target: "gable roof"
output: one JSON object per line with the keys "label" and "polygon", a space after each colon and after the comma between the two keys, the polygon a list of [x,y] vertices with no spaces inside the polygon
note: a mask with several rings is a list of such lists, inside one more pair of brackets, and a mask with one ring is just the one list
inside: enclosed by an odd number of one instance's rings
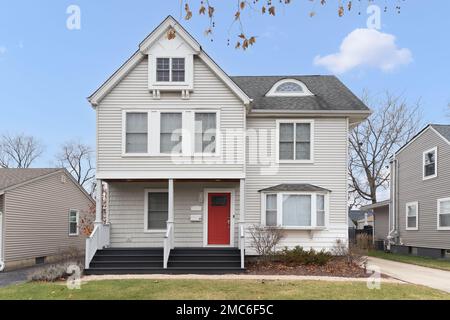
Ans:
{"label": "gable roof", "polygon": [[0,168],[0,191],[26,182],[61,170],[56,168],[41,168],[37,169],[33,168],[22,168],[18,169],[14,168]]}
{"label": "gable roof", "polygon": [[395,152],[395,155],[399,154],[402,151],[410,144],[417,139],[428,130],[431,130],[436,133],[436,135],[440,137],[449,144],[450,144],[450,125],[434,124],[428,124],[406,143]]}
{"label": "gable roof", "polygon": [[188,43],[197,54],[208,66],[229,88],[239,98],[247,105],[252,101],[243,90],[235,83],[231,79],[202,49],[198,42],[188,33],[176,19],[169,15],[166,19],[157,26],[139,45],[139,49],[116,71],[92,94],[87,98],[93,107],[97,106],[106,95],[140,62],[146,57],[146,53],[149,48],[156,41],[170,28],[174,28],[177,37],[180,37]]}
{"label": "gable roof", "polygon": [[51,175],[55,174],[59,172],[64,173],[89,200],[94,203],[93,198],[89,194],[74,178],[65,168],[0,168],[0,195],[6,191],[44,178]]}
{"label": "gable roof", "polygon": [[[370,109],[345,86],[339,79],[334,76],[326,76],[316,75],[314,76],[237,76],[231,77],[247,94],[253,100],[252,105],[252,110],[275,110],[298,111],[345,111],[366,113],[370,113]],[[299,96],[281,97],[265,96],[277,82],[284,79],[293,79],[303,82],[312,93],[312,96]]]}
{"label": "gable roof", "polygon": [[259,190],[259,192],[268,192],[289,191],[295,191],[314,192],[332,192],[329,190],[324,188],[309,184],[280,184],[275,186]]}

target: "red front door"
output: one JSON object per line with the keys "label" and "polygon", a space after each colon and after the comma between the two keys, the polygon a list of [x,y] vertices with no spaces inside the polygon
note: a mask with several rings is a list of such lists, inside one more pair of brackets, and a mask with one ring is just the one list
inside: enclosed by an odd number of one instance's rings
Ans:
{"label": "red front door", "polygon": [[208,193],[208,245],[230,245],[230,207],[231,193]]}

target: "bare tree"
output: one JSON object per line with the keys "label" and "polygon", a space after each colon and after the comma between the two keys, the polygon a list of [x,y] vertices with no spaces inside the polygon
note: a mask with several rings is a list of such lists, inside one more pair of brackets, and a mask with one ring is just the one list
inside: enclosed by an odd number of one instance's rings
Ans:
{"label": "bare tree", "polygon": [[268,261],[275,253],[276,247],[282,239],[284,235],[281,229],[274,227],[267,227],[259,225],[253,225],[248,229],[252,240],[251,246],[254,248],[258,255],[260,255],[263,260]]}
{"label": "bare tree", "polygon": [[56,156],[58,163],[59,161],[60,166],[66,168],[70,172],[80,185],[86,188],[91,188],[93,181],[92,181],[95,176],[95,168],[92,161],[93,151],[88,145],[83,144],[79,142],[70,141],[63,144],[60,152]]}
{"label": "bare tree", "polygon": [[44,148],[42,144],[37,139],[32,136],[26,136],[24,133],[15,135],[5,134],[0,138],[0,167],[7,168],[29,168],[36,159],[42,155]]}
{"label": "bare tree", "polygon": [[364,94],[362,99],[374,112],[367,121],[362,122],[350,133],[349,142],[350,147],[349,154],[349,191],[355,203],[368,202],[377,203],[377,191],[388,188],[390,175],[389,166],[390,158],[397,149],[413,137],[416,133],[421,125],[420,108],[420,102],[410,108],[407,104],[401,97],[386,93],[383,99],[379,101],[375,101],[369,98],[369,94]]}

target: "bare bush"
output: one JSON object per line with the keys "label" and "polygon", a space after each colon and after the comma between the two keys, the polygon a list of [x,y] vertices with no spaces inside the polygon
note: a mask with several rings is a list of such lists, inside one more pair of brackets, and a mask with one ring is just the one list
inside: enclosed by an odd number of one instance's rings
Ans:
{"label": "bare bush", "polygon": [[252,246],[261,258],[266,261],[270,259],[275,253],[277,244],[279,243],[284,236],[283,232],[279,228],[271,227],[267,227],[258,225],[254,225],[248,229],[252,239]]}
{"label": "bare bush", "polygon": [[341,239],[337,239],[333,248],[331,251],[332,255],[338,256],[345,257],[349,265],[353,265],[355,264],[361,266],[366,270],[367,261],[367,257],[356,247],[352,244],[349,245]]}

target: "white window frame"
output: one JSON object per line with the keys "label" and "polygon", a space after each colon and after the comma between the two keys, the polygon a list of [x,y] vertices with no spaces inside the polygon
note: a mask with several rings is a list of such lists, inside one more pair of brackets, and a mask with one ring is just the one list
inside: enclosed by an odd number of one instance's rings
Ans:
{"label": "white window frame", "polygon": [[[277,119],[276,122],[276,137],[275,141],[276,145],[275,147],[276,153],[276,163],[295,163],[314,164],[314,139],[315,123],[313,119]],[[280,146],[279,148],[280,142],[280,125],[285,123],[294,124],[294,148],[293,153],[294,151],[294,157],[296,157],[296,124],[303,124],[307,123],[310,124],[310,160],[303,160],[302,159],[298,160],[297,159],[289,160],[280,159]]]}
{"label": "white window frame", "polygon": [[[208,109],[210,110],[195,110],[191,113],[193,114],[192,119],[190,122],[191,123],[190,130],[192,134],[191,139],[192,153],[195,157],[212,156],[216,156],[214,157],[220,156],[221,152],[220,153],[221,147],[221,141],[220,118],[220,110],[214,110]],[[198,113],[215,113],[216,115],[216,142],[215,151],[214,153],[208,152],[196,152],[195,149],[195,115]]]}
{"label": "white window frame", "polygon": [[[415,202],[410,202],[406,203],[405,208],[405,230],[413,231],[417,231],[419,228],[419,205],[417,201]],[[415,206],[416,208],[416,226],[414,227],[408,227],[408,208],[411,206]]]}
{"label": "white window frame", "polygon": [[[294,79],[282,79],[273,85],[271,89],[266,93],[266,96],[295,96],[299,97],[304,96],[312,96],[313,94],[307,87],[304,83],[298,80]],[[302,88],[302,92],[277,92],[277,88],[281,85],[285,83],[290,83],[290,82],[294,83],[298,85]]]}
{"label": "white window frame", "polygon": [[[261,192],[261,225],[268,227],[274,227],[272,226],[266,226],[266,196],[277,194],[277,220],[276,227],[280,229],[291,230],[324,230],[328,229],[329,221],[329,192],[305,192],[289,191],[291,192],[284,191],[274,192],[269,191],[267,192]],[[283,195],[302,195],[311,196],[311,226],[283,226]],[[324,195],[324,210],[325,208],[324,226],[317,226],[317,211],[316,206],[317,202],[317,195]]]}
{"label": "white window frame", "polygon": [[167,231],[167,227],[164,229],[148,229],[148,194],[151,193],[169,193],[169,192],[168,188],[150,188],[148,189],[144,189],[144,233],[164,233]]}
{"label": "white window frame", "polygon": [[[433,147],[435,148],[432,148],[423,152],[422,161],[423,179],[424,180],[432,179],[433,178],[437,177],[438,171],[438,156],[437,147]],[[425,162],[426,154],[431,153],[429,152],[434,152],[435,154],[435,171],[434,175],[426,176],[425,175]]]}
{"label": "white window frame", "polygon": [[450,226],[446,227],[441,227],[440,224],[440,215],[441,217],[440,206],[441,202],[450,202],[450,197],[448,198],[442,198],[437,200],[437,230],[450,230]]}
{"label": "white window frame", "polygon": [[[150,118],[151,114],[148,110],[138,109],[125,109],[127,110],[122,110],[122,156],[138,157],[143,156],[147,156],[149,155],[150,147],[150,134],[151,136],[150,127],[151,129],[150,122]],[[127,153],[126,150],[126,122],[127,114],[130,113],[147,113],[147,153]]]}
{"label": "white window frame", "polygon": [[[68,218],[68,235],[71,236],[79,236],[79,210],[75,209],[69,209]],[[70,227],[71,223],[72,223],[70,219],[71,215],[74,211],[76,214],[76,233],[71,233],[70,231]]]}
{"label": "white window frame", "polygon": [[[156,86],[157,85],[169,85],[167,84],[176,85],[186,85],[187,83],[187,64],[188,60],[187,57],[183,56],[158,56],[154,58],[156,59],[155,60],[154,77]],[[184,59],[184,81],[175,81],[175,83],[172,79],[172,59]],[[160,59],[169,59],[169,81],[157,81],[157,60]]]}
{"label": "white window frame", "polygon": [[[157,119],[158,124],[154,123],[157,130],[155,135],[155,144],[157,147],[157,156],[168,156],[170,157],[175,156],[184,156],[189,153],[185,149],[186,144],[185,140],[187,135],[185,131],[186,131],[186,125],[185,121],[186,119],[186,115],[184,110],[158,110],[157,113],[158,114]],[[182,148],[181,152],[177,153],[165,152],[161,152],[161,144],[160,146],[161,138],[161,113],[176,113],[181,114],[181,148]],[[157,133],[157,139],[156,137]],[[151,141],[151,139],[148,140]]]}

